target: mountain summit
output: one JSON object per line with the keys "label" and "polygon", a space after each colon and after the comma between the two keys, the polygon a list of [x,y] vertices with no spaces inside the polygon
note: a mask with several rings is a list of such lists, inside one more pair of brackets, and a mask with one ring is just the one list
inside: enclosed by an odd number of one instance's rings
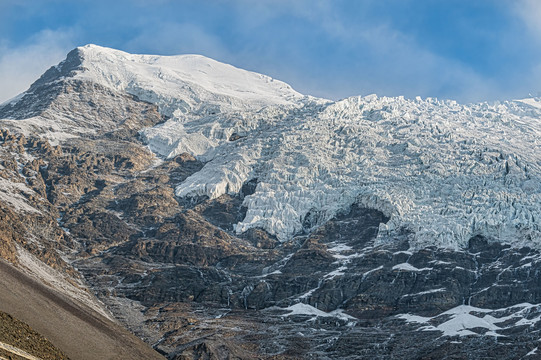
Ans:
{"label": "mountain summit", "polygon": [[159,56],[149,55],[135,55],[120,51],[95,45],[88,45],[74,49],[69,53],[66,59],[46,72],[31,88],[68,77],[95,83],[116,91],[125,92],[136,96],[141,100],[159,104],[162,112],[168,115],[177,110],[184,112],[194,111],[203,103],[216,106],[225,106],[229,108],[242,110],[261,107],[267,105],[286,105],[300,100],[303,96],[284,83],[267,76],[236,68],[200,55]]}

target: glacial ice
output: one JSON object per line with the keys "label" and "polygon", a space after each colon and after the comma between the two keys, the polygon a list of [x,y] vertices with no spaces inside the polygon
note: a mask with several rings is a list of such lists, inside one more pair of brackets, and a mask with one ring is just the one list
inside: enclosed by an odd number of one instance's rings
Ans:
{"label": "glacial ice", "polygon": [[[177,142],[190,145],[195,135],[204,137],[204,151],[191,152],[207,162],[205,167],[177,187],[176,194],[182,197],[203,196],[214,198],[226,193],[236,194],[247,180],[257,179],[258,183],[255,193],[245,198],[244,203],[248,210],[245,219],[236,225],[236,232],[241,233],[252,227],[261,227],[284,241],[305,230],[303,221],[308,215],[314,220],[311,226],[320,225],[354,203],[381,211],[391,218],[388,224],[380,224],[379,241],[386,241],[406,229],[413,233],[412,246],[436,245],[454,248],[465,246],[471,236],[480,235],[519,245],[540,243],[541,195],[541,109],[516,101],[491,104],[461,105],[451,101],[423,100],[369,96],[351,98],[336,102],[314,101],[298,107],[269,106],[261,110],[236,114],[227,113],[184,120],[180,118],[170,119],[171,124],[182,122],[184,132],[176,132],[176,142],[158,152],[164,156],[173,156],[179,153]],[[159,128],[147,129],[144,134],[152,149],[161,136]],[[245,137],[235,141],[228,141],[228,134],[241,132]]]}
{"label": "glacial ice", "polygon": [[433,245],[452,248],[464,247],[472,236],[482,235],[516,245],[541,246],[541,99],[534,99],[465,105],[446,100],[377,96],[353,97],[335,102],[301,95],[286,84],[262,75],[238,69],[201,56],[191,55],[166,57],[130,54],[91,45],[79,49],[82,65],[74,78],[96,82],[120,92],[127,92],[157,105],[162,113],[171,118],[164,123],[142,131],[141,135],[153,152],[166,159],[187,151],[205,163],[205,167],[176,186],[176,194],[181,197],[218,196],[238,193],[246,181],[257,179],[256,192],[245,197],[246,217],[234,227],[239,234],[251,228],[263,228],[283,241],[324,223],[337,214],[348,210],[353,203],[381,211],[391,219],[379,227],[378,242],[389,241],[406,230],[411,233],[410,244],[414,247]]}

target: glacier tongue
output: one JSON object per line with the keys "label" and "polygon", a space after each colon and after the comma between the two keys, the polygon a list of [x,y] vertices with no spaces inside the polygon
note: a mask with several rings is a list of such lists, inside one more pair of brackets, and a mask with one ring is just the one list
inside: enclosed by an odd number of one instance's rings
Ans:
{"label": "glacier tongue", "polygon": [[[301,106],[269,106],[261,110],[203,116],[193,120],[171,119],[162,126],[146,130],[144,134],[151,148],[158,148],[162,137],[175,136],[174,144],[157,152],[165,156],[172,156],[184,150],[195,149],[199,140],[200,149],[190,151],[208,162],[203,169],[178,186],[176,192],[180,197],[205,196],[215,198],[226,193],[237,193],[246,181],[257,178],[258,184],[255,193],[245,198],[244,203],[248,210],[245,219],[235,226],[238,233],[260,226],[284,241],[306,228],[309,217],[308,227],[321,224],[354,203],[380,210],[392,219],[380,226],[379,241],[384,241],[404,229],[414,231],[413,246],[436,245],[455,248],[466,245],[469,238],[480,234],[507,242],[540,244],[541,194],[541,110],[522,102],[464,105],[452,101],[422,100],[369,96],[351,98],[332,103],[323,100],[308,102]],[[174,132],[163,130],[182,122],[182,131]],[[244,134],[238,141],[228,141],[228,136],[233,133]]]}

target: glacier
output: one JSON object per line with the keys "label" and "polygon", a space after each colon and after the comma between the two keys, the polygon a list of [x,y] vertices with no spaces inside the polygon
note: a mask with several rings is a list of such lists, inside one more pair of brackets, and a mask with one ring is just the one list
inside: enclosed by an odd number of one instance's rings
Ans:
{"label": "glacier", "polygon": [[[141,136],[151,151],[161,158],[172,158],[187,151],[206,164],[203,168],[176,186],[176,195],[182,198],[216,198],[226,194],[237,194],[247,181],[257,180],[256,192],[245,197],[242,204],[247,208],[246,217],[234,227],[239,234],[251,228],[262,228],[284,241],[319,226],[340,213],[347,212],[352,204],[382,211],[390,220],[380,226],[377,242],[383,243],[407,232],[412,248],[433,245],[451,248],[465,247],[470,238],[477,235],[518,246],[541,247],[541,99],[535,98],[491,103],[463,104],[448,100],[395,97],[361,96],[335,101],[302,95],[283,82],[196,55],[166,56],[134,55],[89,44],[74,51],[82,63],[66,77],[97,83],[117,92],[125,92],[157,105],[161,113],[169,117],[166,122],[141,131]],[[59,74],[67,60],[57,66]]]}

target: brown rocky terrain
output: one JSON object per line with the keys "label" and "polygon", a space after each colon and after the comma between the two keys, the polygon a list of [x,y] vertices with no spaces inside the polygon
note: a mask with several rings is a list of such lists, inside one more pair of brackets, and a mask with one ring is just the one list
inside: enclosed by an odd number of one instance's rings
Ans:
{"label": "brown rocky terrain", "polygon": [[[8,314],[0,312],[0,342],[6,344],[11,345],[30,354],[45,360],[60,360],[69,358],[59,350],[46,339],[42,336],[33,330],[26,324],[14,318]],[[0,356],[9,359],[20,359],[18,356],[9,351],[1,349]]]}

